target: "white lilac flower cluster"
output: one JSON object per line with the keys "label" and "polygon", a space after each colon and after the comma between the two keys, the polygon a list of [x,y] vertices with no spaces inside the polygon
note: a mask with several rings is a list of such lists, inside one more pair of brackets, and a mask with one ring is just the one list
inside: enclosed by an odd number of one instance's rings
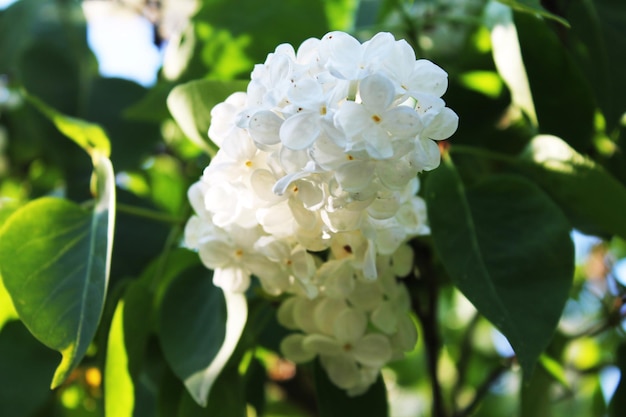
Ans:
{"label": "white lilac flower cluster", "polygon": [[214,283],[225,291],[242,292],[248,289],[252,275],[257,276],[263,289],[271,295],[289,294],[278,310],[279,322],[296,332],[282,340],[281,348],[285,356],[300,364],[318,356],[330,379],[353,396],[365,391],[376,379],[382,366],[415,346],[417,334],[411,318],[408,292],[396,278],[410,274],[413,254],[406,242],[411,237],[429,233],[424,200],[416,195],[419,185],[417,172],[437,168],[441,158],[436,140],[447,139],[457,129],[458,117],[440,98],[447,88],[447,73],[428,60],[417,60],[409,43],[382,32],[363,44],[343,32],[330,32],[321,39],[308,39],[296,51],[290,44],[281,45],[253,70],[247,92],[235,93],[213,108],[209,136],[220,148],[200,180],[189,189],[189,196],[196,215],[189,220],[185,232],[186,246],[197,249],[202,262],[214,271]]}

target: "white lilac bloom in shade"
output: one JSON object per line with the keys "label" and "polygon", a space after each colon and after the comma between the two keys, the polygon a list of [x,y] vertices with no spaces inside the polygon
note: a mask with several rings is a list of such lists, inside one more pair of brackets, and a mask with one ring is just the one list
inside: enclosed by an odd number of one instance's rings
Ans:
{"label": "white lilac bloom in shade", "polygon": [[365,392],[377,379],[381,368],[415,346],[417,334],[410,312],[410,297],[400,278],[413,272],[412,251],[406,242],[417,236],[429,234],[425,202],[419,195],[419,172],[435,169],[440,163],[439,141],[449,138],[458,128],[458,116],[441,99],[448,86],[447,73],[432,62],[417,58],[409,43],[388,33],[380,33],[363,43],[344,32],[331,32],[318,39],[307,39],[297,49],[288,44],[279,45],[261,64],[255,65],[246,91],[234,93],[212,109],[209,138],[220,148],[198,182],[189,189],[189,198],[195,213],[185,227],[185,245],[197,251],[203,264],[214,271],[213,282],[225,291],[244,293],[256,278],[264,292],[281,300],[277,321],[293,332],[282,341],[281,350],[287,358],[299,364],[317,358],[332,382],[353,396]]}

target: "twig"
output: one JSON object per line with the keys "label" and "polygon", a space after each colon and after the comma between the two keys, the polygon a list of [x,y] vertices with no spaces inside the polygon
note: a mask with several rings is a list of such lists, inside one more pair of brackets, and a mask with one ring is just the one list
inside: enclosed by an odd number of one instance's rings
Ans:
{"label": "twig", "polygon": [[[422,327],[424,344],[427,356],[427,366],[432,388],[432,417],[447,417],[447,413],[444,405],[441,385],[438,376],[438,360],[441,343],[438,332],[437,306],[439,293],[439,288],[434,276],[431,260],[430,251],[427,247],[422,245],[415,239],[412,243],[419,278],[416,276],[415,288],[411,291],[413,307],[421,323]],[[427,290],[426,291],[425,297],[421,298],[423,289]],[[419,284],[423,284],[427,288],[420,288]]]}
{"label": "twig", "polygon": [[116,206],[117,211],[128,214],[156,221],[169,223],[180,224],[184,221],[184,219],[154,210],[123,204],[118,202]]}

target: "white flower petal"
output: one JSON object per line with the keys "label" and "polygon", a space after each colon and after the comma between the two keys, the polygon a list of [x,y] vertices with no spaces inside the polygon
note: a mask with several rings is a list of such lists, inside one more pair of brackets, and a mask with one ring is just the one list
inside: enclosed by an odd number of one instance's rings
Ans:
{"label": "white flower petal", "polygon": [[423,128],[422,122],[418,113],[413,108],[406,106],[398,106],[384,113],[382,117],[382,126],[393,135],[397,137],[410,138],[415,137]]}
{"label": "white flower petal", "polygon": [[301,106],[309,110],[317,109],[317,108],[323,100],[323,90],[321,85],[313,79],[301,79],[293,82],[287,93],[287,95],[290,102],[298,106]]}
{"label": "white flower petal", "polygon": [[280,129],[279,134],[281,142],[288,148],[294,150],[301,150],[309,148],[319,136],[321,132],[321,128],[318,115],[311,112],[303,112],[294,115],[285,120]]}
{"label": "white flower petal", "polygon": [[248,271],[238,267],[227,267],[225,268],[215,268],[213,276],[213,283],[225,292],[236,293],[243,293],[250,287],[250,275]]}
{"label": "white flower petal", "polygon": [[352,344],[361,338],[365,333],[367,325],[367,317],[365,313],[354,309],[346,309],[337,316],[333,324],[333,332],[338,341],[342,343],[347,343]]}
{"label": "white flower petal", "polygon": [[433,140],[422,138],[415,141],[415,150],[410,155],[411,160],[420,171],[428,171],[436,168],[440,165],[441,155],[438,145]]}
{"label": "white flower petal", "polygon": [[277,319],[279,323],[283,326],[288,329],[295,330],[300,328],[295,320],[294,313],[294,309],[296,305],[297,301],[297,297],[291,297],[286,300],[282,302],[277,312]]}
{"label": "white flower petal", "polygon": [[342,312],[348,308],[345,299],[341,298],[324,298],[316,307],[313,313],[314,319],[318,327],[327,335],[333,335],[333,324],[336,317]]}
{"label": "white flower petal", "polygon": [[375,166],[374,162],[354,160],[343,164],[336,170],[335,175],[336,180],[344,190],[351,192],[357,192],[369,187],[374,177],[375,170]]}
{"label": "white flower petal", "polygon": [[312,352],[316,354],[325,355],[340,355],[343,351],[342,347],[338,341],[332,337],[320,334],[309,334],[304,338],[303,342],[303,346],[306,351]]}
{"label": "white flower petal", "polygon": [[303,345],[303,341],[305,337],[303,334],[292,334],[285,337],[281,342],[280,346],[280,350],[285,357],[290,360],[298,364],[307,362],[311,360],[316,356],[314,352],[310,351],[304,349]]}
{"label": "white flower petal", "polygon": [[398,332],[392,336],[391,341],[393,348],[402,352],[407,352],[414,349],[418,339],[417,330],[414,321],[406,314],[398,318]]}
{"label": "white flower petal", "polygon": [[362,54],[362,47],[359,41],[346,33],[335,31],[327,34],[321,39],[320,46],[320,57],[327,62],[326,66],[333,75],[339,78],[348,79],[355,79],[359,71],[358,66],[361,62]]}
{"label": "white flower petal", "polygon": [[297,246],[291,253],[291,266],[294,276],[300,280],[307,280],[313,277],[315,273],[316,268],[315,261],[312,255],[307,252],[305,248],[301,246]]}
{"label": "white flower petal", "polygon": [[399,246],[399,247],[396,251],[392,256],[392,269],[395,276],[400,277],[404,277],[409,275],[413,269],[413,258],[414,254],[412,248],[408,244],[404,244]]}
{"label": "white flower petal", "polygon": [[400,190],[404,188],[410,180],[416,177],[418,169],[410,158],[401,158],[396,160],[383,161],[376,165],[376,173],[381,182],[387,187],[393,190]]}
{"label": "white flower petal", "polygon": [[345,355],[322,356],[321,359],[321,364],[326,371],[330,380],[339,388],[348,389],[355,387],[360,381],[360,375],[358,366],[354,360],[350,355],[344,354]]}
{"label": "white flower petal", "polygon": [[397,320],[398,322],[397,313],[394,304],[390,301],[385,301],[378,306],[372,313],[371,320],[374,325],[383,332],[388,335],[391,335],[397,331]]}
{"label": "white flower petal", "polygon": [[430,61],[424,59],[420,59],[415,62],[412,76],[410,81],[410,86],[411,90],[434,95],[440,98],[447,89],[448,83],[447,73],[438,66]]}
{"label": "white flower petal", "polygon": [[280,142],[279,131],[283,120],[274,113],[268,110],[261,110],[252,115],[249,121],[248,127],[250,135],[257,144],[262,145],[273,145]]}
{"label": "white flower petal", "polygon": [[344,103],[335,115],[335,120],[343,130],[347,137],[354,137],[360,133],[372,123],[371,115],[364,105],[349,101]]}
{"label": "white flower petal", "polygon": [[392,356],[392,350],[389,338],[381,334],[367,334],[353,346],[352,353],[358,362],[364,365],[377,368],[381,367],[391,360]]}
{"label": "white flower petal", "polygon": [[458,115],[448,107],[445,107],[436,115],[424,129],[421,135],[430,139],[441,140],[449,138],[457,129],[459,120]]}
{"label": "white flower petal", "polygon": [[384,113],[394,100],[395,94],[395,89],[393,83],[385,76],[378,74],[373,74],[360,81],[359,86],[359,91],[362,101],[369,111],[376,113]]}
{"label": "white flower petal", "polygon": [[301,329],[306,333],[318,333],[319,330],[314,320],[312,312],[319,301],[318,299],[312,300],[302,297],[298,297],[293,308],[294,320],[300,329]]}
{"label": "white flower petal", "polygon": [[215,237],[211,236],[201,242],[199,249],[199,256],[204,265],[211,269],[222,267],[231,262],[233,256],[237,250],[228,243],[220,239],[220,237]]}
{"label": "white flower petal", "polygon": [[371,311],[377,308],[383,301],[383,294],[378,282],[365,282],[359,281],[349,299],[350,303],[355,306],[355,307],[364,311]]}

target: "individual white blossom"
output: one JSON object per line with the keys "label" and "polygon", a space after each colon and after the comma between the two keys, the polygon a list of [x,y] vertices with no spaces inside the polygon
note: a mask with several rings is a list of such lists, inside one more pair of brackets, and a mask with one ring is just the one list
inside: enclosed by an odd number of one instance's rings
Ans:
{"label": "individual white blossom", "polygon": [[255,65],[247,91],[235,93],[212,109],[209,136],[220,148],[198,182],[188,190],[194,212],[185,229],[185,246],[197,250],[203,263],[214,272],[214,283],[225,291],[245,292],[254,276],[268,295],[283,296],[278,312],[278,321],[293,332],[280,343],[284,356],[299,364],[318,358],[332,382],[351,395],[363,394],[377,379],[381,368],[415,346],[417,335],[410,313],[410,296],[399,278],[410,274],[413,269],[412,249],[405,243],[413,237],[429,233],[424,200],[419,197],[419,172],[436,168],[441,161],[437,141],[449,138],[457,128],[458,118],[441,97],[448,86],[446,71],[429,61],[417,58],[408,43],[384,32],[363,43],[343,32],[331,32],[319,39],[308,39],[297,50],[287,44],[279,45],[262,64]]}

